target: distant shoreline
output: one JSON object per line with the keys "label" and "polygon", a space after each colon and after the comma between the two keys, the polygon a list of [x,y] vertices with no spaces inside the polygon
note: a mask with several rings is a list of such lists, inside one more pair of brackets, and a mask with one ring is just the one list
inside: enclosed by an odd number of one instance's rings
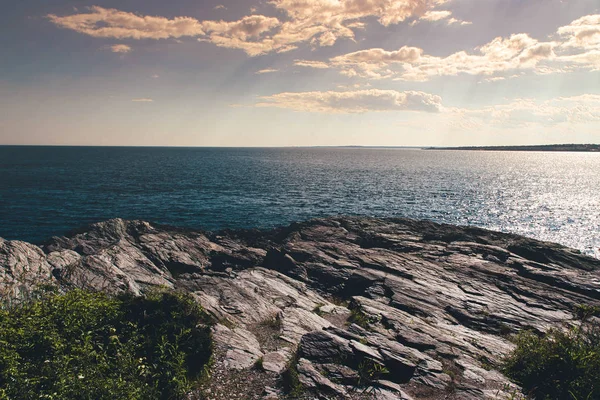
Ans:
{"label": "distant shoreline", "polygon": [[568,152],[600,152],[600,145],[596,144],[556,144],[552,145],[534,145],[512,146],[473,146],[451,147],[428,147],[424,150],[458,150],[481,151],[537,151]]}

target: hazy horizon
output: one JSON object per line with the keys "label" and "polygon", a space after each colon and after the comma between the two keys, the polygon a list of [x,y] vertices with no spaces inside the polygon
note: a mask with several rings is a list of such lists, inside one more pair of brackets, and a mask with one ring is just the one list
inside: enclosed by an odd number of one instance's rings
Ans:
{"label": "hazy horizon", "polygon": [[268,1],[212,0],[199,3],[188,0],[119,2],[115,0],[79,1],[76,7],[68,0],[26,1],[0,7],[3,55],[0,64],[0,145],[39,145],[193,147],[429,147],[600,143],[600,7],[596,0],[489,0],[484,2],[472,0],[276,0]]}

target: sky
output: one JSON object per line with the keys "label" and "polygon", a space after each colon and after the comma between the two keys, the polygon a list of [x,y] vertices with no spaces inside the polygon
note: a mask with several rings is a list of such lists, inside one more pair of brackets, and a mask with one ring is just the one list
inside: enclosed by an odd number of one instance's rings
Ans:
{"label": "sky", "polygon": [[600,3],[596,0],[172,0],[44,0],[21,0],[0,5],[0,144],[167,146],[319,146],[336,145],[407,146],[504,145],[568,143],[600,143]]}

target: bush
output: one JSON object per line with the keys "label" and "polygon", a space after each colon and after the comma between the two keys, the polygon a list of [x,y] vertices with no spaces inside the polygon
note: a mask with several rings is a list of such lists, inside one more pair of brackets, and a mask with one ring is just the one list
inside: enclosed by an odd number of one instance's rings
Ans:
{"label": "bush", "polygon": [[145,297],[122,296],[113,298],[105,294],[76,290],[63,294],[47,294],[39,299],[0,312],[0,399],[181,399],[191,388],[192,382],[198,378],[211,358],[212,350],[207,315],[188,295],[170,292],[154,292]]}
{"label": "bush", "polygon": [[567,331],[561,330],[551,330],[545,335],[541,337],[531,332],[523,332],[516,337],[516,350],[505,360],[504,373],[518,383],[533,399],[552,399],[593,400],[600,399],[600,325],[596,322],[583,321],[581,326],[574,327]]}

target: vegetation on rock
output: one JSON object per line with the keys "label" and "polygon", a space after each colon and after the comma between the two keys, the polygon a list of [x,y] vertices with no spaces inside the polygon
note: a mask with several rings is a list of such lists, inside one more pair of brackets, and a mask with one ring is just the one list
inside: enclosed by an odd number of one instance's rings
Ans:
{"label": "vegetation on rock", "polygon": [[599,312],[589,307],[579,307],[575,313],[582,319],[580,324],[567,330],[553,329],[541,337],[530,331],[521,332],[516,338],[515,342],[517,346],[513,353],[505,360],[504,373],[522,386],[525,392],[534,399],[544,399],[595,400],[600,399],[600,323],[597,319],[593,320],[593,315]]}
{"label": "vegetation on rock", "polygon": [[103,293],[93,293],[74,289],[66,294],[48,293],[37,299],[0,311],[0,399],[179,399],[192,389],[192,383],[202,375],[211,359],[212,349],[208,315],[190,296],[176,292],[156,291],[144,297],[125,295],[113,297]]}

